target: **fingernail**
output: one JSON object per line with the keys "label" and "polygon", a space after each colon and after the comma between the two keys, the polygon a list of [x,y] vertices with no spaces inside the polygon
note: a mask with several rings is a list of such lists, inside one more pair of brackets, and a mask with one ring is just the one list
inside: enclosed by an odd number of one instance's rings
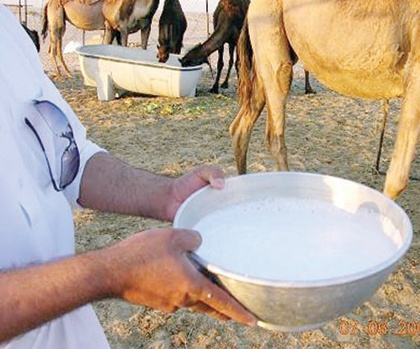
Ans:
{"label": "fingernail", "polygon": [[213,188],[220,189],[224,188],[224,180],[221,178],[215,178],[217,179],[213,179],[211,184]]}

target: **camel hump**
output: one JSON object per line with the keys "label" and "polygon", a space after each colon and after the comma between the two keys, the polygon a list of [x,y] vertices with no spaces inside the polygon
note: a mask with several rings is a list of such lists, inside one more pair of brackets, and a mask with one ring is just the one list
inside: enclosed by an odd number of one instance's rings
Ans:
{"label": "camel hump", "polygon": [[62,2],[63,6],[69,3],[78,3],[84,5],[93,5],[100,2],[102,2],[105,0],[63,0]]}

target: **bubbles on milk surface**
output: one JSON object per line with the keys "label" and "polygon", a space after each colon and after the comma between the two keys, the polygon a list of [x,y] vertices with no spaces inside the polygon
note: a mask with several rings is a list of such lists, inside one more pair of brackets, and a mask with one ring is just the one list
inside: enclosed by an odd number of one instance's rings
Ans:
{"label": "bubbles on milk surface", "polygon": [[366,270],[386,260],[396,251],[401,242],[398,232],[389,219],[374,212],[362,209],[354,213],[344,211],[327,202],[309,199],[281,198],[277,197],[250,201],[225,207],[202,218],[193,228],[202,234],[203,241],[197,252],[200,257],[210,263],[239,274],[263,279],[291,281],[319,280],[349,275]]}

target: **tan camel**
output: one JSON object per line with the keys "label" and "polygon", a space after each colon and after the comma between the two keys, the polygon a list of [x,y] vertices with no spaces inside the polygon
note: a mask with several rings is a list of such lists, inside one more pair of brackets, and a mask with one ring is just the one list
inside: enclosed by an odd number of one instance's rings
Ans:
{"label": "tan camel", "polygon": [[[267,103],[267,123],[266,132],[267,142],[279,170],[288,170],[287,153],[284,137],[285,125],[285,106],[292,78],[292,68],[297,55],[307,70],[326,86],[344,95],[360,98],[388,100],[397,97],[403,97],[397,135],[391,162],[386,176],[384,193],[394,200],[408,185],[411,163],[414,159],[420,126],[420,1],[416,0],[276,0],[252,0],[248,12],[247,22],[240,37],[239,48],[240,60],[239,99],[240,109],[230,128],[239,173],[246,173],[246,155],[253,126]],[[245,49],[250,42],[252,50]]]}
{"label": "tan camel", "polygon": [[103,43],[110,44],[116,38],[118,43],[126,46],[128,41],[128,35],[141,30],[141,47],[146,49],[150,32],[152,19],[159,5],[159,0],[49,0],[44,8],[42,20],[42,37],[45,39],[49,31],[50,37],[49,53],[53,61],[58,76],[62,75],[57,62],[57,58],[68,75],[71,76],[70,71],[64,61],[62,51],[62,39],[65,32],[66,25],[66,21],[68,21],[77,28],[88,31],[105,29],[105,33],[103,39]]}

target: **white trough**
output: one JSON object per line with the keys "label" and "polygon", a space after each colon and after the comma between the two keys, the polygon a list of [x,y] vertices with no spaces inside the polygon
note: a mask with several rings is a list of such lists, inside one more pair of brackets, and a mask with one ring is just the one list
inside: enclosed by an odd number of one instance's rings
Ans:
{"label": "white trough", "polygon": [[202,66],[182,67],[178,59],[178,55],[170,55],[167,63],[159,63],[156,56],[156,52],[139,48],[127,47],[112,45],[87,45],[76,48],[85,85],[96,87],[99,100],[109,101],[115,98],[116,90],[129,91],[143,94],[173,97],[194,97],[196,93],[196,87],[202,73]]}

